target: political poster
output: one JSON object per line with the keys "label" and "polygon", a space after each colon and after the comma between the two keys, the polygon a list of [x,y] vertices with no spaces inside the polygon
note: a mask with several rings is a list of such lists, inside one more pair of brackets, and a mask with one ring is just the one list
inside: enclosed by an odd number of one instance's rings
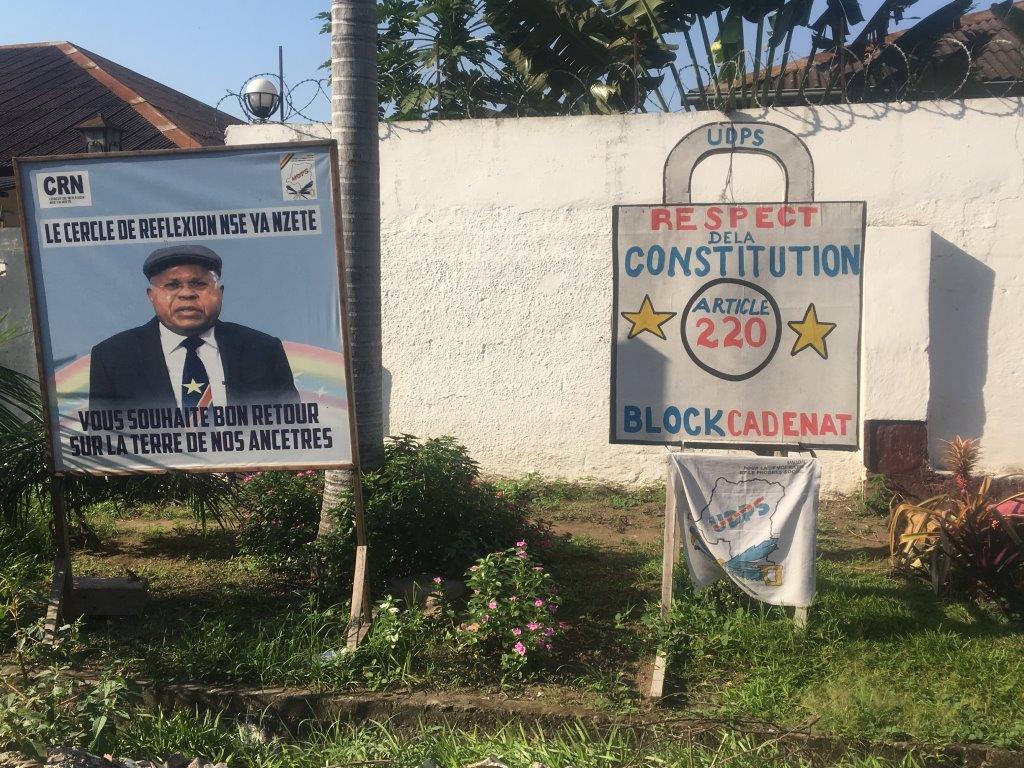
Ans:
{"label": "political poster", "polygon": [[352,466],[353,451],[346,336],[343,311],[333,142],[18,159],[27,258],[32,282],[40,371],[54,472],[58,474],[121,474],[175,470],[214,471]]}
{"label": "political poster", "polygon": [[669,499],[674,503],[690,578],[698,590],[727,576],[747,594],[768,604],[807,607],[815,596],[815,545],[821,466],[816,458],[759,458],[682,453],[669,454]]}
{"label": "political poster", "polygon": [[611,443],[736,444],[855,449],[858,445],[861,296],[865,210],[864,202],[794,202],[616,206],[614,210],[614,302],[612,320]]}

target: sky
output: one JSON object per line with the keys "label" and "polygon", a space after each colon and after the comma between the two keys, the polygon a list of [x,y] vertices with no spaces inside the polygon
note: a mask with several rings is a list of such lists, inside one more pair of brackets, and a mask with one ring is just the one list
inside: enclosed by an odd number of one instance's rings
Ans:
{"label": "sky", "polygon": [[[147,1],[130,4],[108,0],[3,0],[0,44],[66,40],[214,106],[230,92],[238,93],[252,75],[277,71],[277,46],[284,47],[285,82],[291,86],[309,78],[322,79],[328,74],[318,66],[329,57],[329,36],[319,34],[321,22],[314,18],[317,12],[329,9],[330,0],[179,0]],[[908,17],[900,26],[905,27],[943,5],[945,0],[921,0],[908,10]],[[314,120],[329,121],[329,100],[322,95],[302,111]],[[294,101],[300,109],[315,91],[308,85],[295,91]],[[808,35],[805,29],[795,37],[794,53],[807,52]],[[236,99],[230,96],[219,105],[224,111],[241,116]],[[869,18],[881,0],[862,0],[863,13]],[[816,0],[813,16],[821,12],[825,0]],[[300,116],[294,116],[290,122],[308,122]],[[988,8],[988,1],[978,7]]]}
{"label": "sky", "polygon": [[[108,0],[3,0],[0,44],[66,40],[213,106],[229,91],[237,93],[252,75],[278,71],[278,45],[284,46],[285,82],[291,84],[310,78],[325,78],[328,72],[317,68],[329,55],[329,36],[318,34],[322,23],[314,18],[319,11],[329,9],[330,0],[205,0],[145,0],[133,3]],[[324,97],[309,112],[314,119],[329,120],[329,102]],[[236,101],[231,97],[220,106],[225,111],[241,116]]]}

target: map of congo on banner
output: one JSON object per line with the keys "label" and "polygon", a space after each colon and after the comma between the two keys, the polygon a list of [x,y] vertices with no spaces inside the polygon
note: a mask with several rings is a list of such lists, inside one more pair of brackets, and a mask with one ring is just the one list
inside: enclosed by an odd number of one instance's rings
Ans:
{"label": "map of congo on banner", "polygon": [[669,456],[669,500],[674,502],[691,580],[698,589],[716,582],[726,575],[750,596],[769,604],[808,607],[815,596],[815,541],[821,468],[817,459],[785,458],[720,457],[703,454],[674,453]]}
{"label": "map of congo on banner", "polygon": [[802,202],[616,206],[614,210],[614,292],[612,351],[611,443],[714,443],[791,445],[852,450],[858,445],[861,296],[865,210],[864,202]]}

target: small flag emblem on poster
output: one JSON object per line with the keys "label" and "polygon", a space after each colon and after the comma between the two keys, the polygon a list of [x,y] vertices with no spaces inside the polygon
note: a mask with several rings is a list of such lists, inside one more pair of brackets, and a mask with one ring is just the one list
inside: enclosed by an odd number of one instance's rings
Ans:
{"label": "small flag emblem on poster", "polygon": [[281,175],[283,200],[308,200],[317,198],[317,191],[314,158],[312,154],[297,155],[292,153],[287,153],[281,157]]}

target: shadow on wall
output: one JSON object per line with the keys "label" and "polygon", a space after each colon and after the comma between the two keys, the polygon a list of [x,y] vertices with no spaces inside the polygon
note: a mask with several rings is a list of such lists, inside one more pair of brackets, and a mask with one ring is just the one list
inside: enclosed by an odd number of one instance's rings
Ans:
{"label": "shadow on wall", "polygon": [[928,412],[929,455],[934,466],[941,459],[943,447],[940,441],[956,436],[979,437],[983,434],[986,419],[984,392],[988,368],[988,333],[995,279],[994,271],[952,243],[933,233],[931,279],[929,294],[929,333],[930,394]]}
{"label": "shadow on wall", "polygon": [[386,367],[382,367],[382,425],[383,435],[386,437],[391,435],[390,412],[392,396],[393,380],[392,374]]}
{"label": "shadow on wall", "polygon": [[772,113],[781,113],[798,121],[799,126],[786,125],[802,138],[825,132],[845,131],[853,127],[856,122],[879,121],[891,115],[904,115],[919,112],[958,121],[971,114],[999,117],[1021,117],[1024,113],[1024,99],[1017,97],[994,97],[989,99],[942,99],[917,101],[852,103],[812,107],[764,108],[755,113],[741,116],[730,113],[729,118],[738,122],[744,120],[772,122]]}
{"label": "shadow on wall", "polygon": [[[642,298],[625,292],[615,307],[615,325],[613,329],[611,415],[612,442],[641,442],[649,440],[653,446],[665,442],[677,443],[688,438],[677,413],[668,417],[655,405],[659,403],[672,403],[674,394],[669,387],[670,359],[655,346],[664,342],[647,343],[650,332],[641,332],[636,337],[622,339],[619,334],[630,331],[633,325],[619,313],[638,311],[642,305]],[[664,329],[670,342],[681,349],[679,316],[669,320]],[[565,424],[566,434],[570,434],[572,427]]]}

